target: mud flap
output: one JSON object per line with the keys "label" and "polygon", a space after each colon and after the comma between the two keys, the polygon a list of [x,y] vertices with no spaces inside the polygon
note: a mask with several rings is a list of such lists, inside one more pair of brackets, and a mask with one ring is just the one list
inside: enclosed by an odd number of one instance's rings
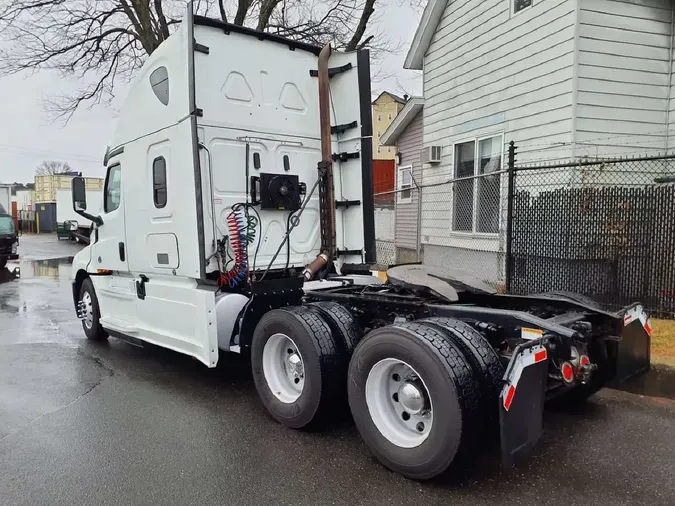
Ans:
{"label": "mud flap", "polygon": [[519,458],[529,453],[540,438],[543,428],[543,412],[546,386],[548,377],[548,357],[546,348],[538,342],[531,342],[517,348],[505,373],[505,379],[506,383],[500,395],[500,434],[503,466],[513,466]]}
{"label": "mud flap", "polygon": [[615,382],[619,384],[632,377],[649,371],[650,365],[651,325],[648,317],[644,310],[642,305],[637,304],[628,307],[623,314],[623,322],[621,336],[618,346],[616,375]]}

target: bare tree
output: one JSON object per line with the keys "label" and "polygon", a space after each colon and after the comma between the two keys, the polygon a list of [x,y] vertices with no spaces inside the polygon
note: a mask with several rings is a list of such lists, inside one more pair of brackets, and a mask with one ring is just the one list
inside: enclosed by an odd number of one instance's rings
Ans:
{"label": "bare tree", "polygon": [[56,161],[52,160],[44,161],[39,165],[38,165],[35,171],[35,176],[53,175],[69,174],[72,170],[70,166],[67,162]]}
{"label": "bare tree", "polygon": [[[84,83],[75,95],[51,97],[48,104],[51,111],[67,121],[78,107],[112,100],[116,83],[130,80],[146,59],[171,33],[183,14],[185,4],[179,0],[4,0],[0,5],[0,29],[4,50],[0,52],[0,73],[8,74],[26,71],[51,70]],[[218,16],[225,21],[231,19],[234,24],[247,26],[316,44],[332,41],[338,49],[353,50],[369,46],[376,55],[395,49],[384,34],[369,29],[377,17],[376,0],[217,0],[196,0],[195,13]]]}

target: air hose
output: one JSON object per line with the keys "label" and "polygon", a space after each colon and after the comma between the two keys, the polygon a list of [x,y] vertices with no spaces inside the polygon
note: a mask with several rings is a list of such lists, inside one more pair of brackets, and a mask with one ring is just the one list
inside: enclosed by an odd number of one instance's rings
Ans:
{"label": "air hose", "polygon": [[234,259],[234,264],[232,268],[221,273],[219,279],[220,286],[228,286],[232,289],[247,280],[249,268],[248,245],[254,242],[256,233],[257,219],[252,216],[247,216],[245,212],[244,207],[234,206],[233,211],[228,215],[227,220],[229,244],[232,250]]}

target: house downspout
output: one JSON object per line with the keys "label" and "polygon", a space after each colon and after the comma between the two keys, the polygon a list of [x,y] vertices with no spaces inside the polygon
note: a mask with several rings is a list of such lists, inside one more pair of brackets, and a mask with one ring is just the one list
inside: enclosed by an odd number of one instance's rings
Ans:
{"label": "house downspout", "polygon": [[669,50],[670,67],[669,69],[668,86],[665,121],[665,150],[667,153],[669,146],[669,129],[670,123],[669,119],[670,103],[672,96],[673,58],[673,39],[675,36],[674,32],[675,22],[675,7],[671,5],[671,26]]}

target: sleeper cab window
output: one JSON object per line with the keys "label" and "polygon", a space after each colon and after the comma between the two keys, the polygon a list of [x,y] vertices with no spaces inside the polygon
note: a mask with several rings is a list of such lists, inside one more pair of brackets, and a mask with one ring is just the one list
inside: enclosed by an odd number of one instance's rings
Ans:
{"label": "sleeper cab window", "polygon": [[162,66],[157,68],[150,75],[149,80],[153,92],[159,101],[164,105],[169,105],[169,80],[167,68]]}
{"label": "sleeper cab window", "polygon": [[153,197],[155,208],[165,208],[167,201],[167,192],[166,169],[166,161],[164,157],[156,157],[153,162]]}
{"label": "sleeper cab window", "polygon": [[116,164],[108,169],[105,185],[105,191],[104,212],[107,213],[111,212],[119,208],[121,193],[121,168],[119,164]]}

